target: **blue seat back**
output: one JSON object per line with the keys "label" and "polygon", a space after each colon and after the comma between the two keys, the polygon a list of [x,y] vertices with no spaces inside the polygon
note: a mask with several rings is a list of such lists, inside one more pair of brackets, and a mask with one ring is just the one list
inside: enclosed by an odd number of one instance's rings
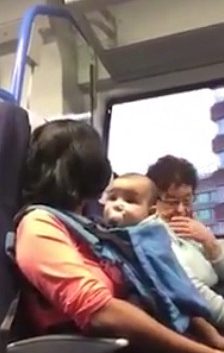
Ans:
{"label": "blue seat back", "polygon": [[15,213],[19,210],[21,203],[21,187],[23,179],[23,169],[30,137],[30,129],[28,116],[25,110],[9,103],[0,102],[0,280],[1,284],[0,299],[0,322],[2,322],[6,314],[10,304],[15,296],[17,289],[17,284],[13,276],[13,273],[10,262],[5,253],[5,237],[7,232],[13,229],[13,220]]}

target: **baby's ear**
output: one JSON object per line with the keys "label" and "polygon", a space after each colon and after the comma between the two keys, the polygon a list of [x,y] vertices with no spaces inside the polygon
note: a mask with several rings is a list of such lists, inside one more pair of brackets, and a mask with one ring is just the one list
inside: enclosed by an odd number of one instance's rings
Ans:
{"label": "baby's ear", "polygon": [[154,205],[150,207],[149,208],[149,216],[154,215],[156,212],[156,206]]}

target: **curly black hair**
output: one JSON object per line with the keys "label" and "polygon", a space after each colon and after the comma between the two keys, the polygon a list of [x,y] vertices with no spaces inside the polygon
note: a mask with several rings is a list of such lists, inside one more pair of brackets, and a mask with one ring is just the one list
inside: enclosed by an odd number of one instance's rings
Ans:
{"label": "curly black hair", "polygon": [[48,123],[37,128],[33,133],[31,138],[29,151],[27,159],[23,194],[24,194],[24,204],[35,204],[39,203],[58,208],[73,210],[80,205],[82,201],[98,197],[105,188],[110,180],[111,172],[110,164],[103,150],[100,138],[97,132],[90,126],[86,123],[72,120],[56,120]]}
{"label": "curly black hair", "polygon": [[183,184],[187,185],[192,187],[193,191],[197,188],[198,178],[197,172],[194,166],[189,162],[185,159],[176,157],[171,155],[167,155],[157,160],[157,162],[149,167],[146,175],[155,183],[159,190],[166,192],[172,184],[179,186]]}

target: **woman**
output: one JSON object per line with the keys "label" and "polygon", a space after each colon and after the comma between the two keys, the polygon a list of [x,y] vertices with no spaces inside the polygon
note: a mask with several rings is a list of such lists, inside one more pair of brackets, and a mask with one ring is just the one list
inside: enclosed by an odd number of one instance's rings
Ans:
{"label": "woman", "polygon": [[159,189],[160,195],[157,205],[158,214],[165,220],[166,220],[171,228],[179,238],[173,236],[173,248],[180,262],[193,282],[204,298],[208,301],[211,311],[213,320],[216,325],[223,329],[224,327],[224,299],[212,289],[218,282],[224,280],[224,253],[220,244],[210,230],[201,223],[192,217],[192,208],[194,195],[198,180],[197,173],[193,165],[184,159],[178,158],[171,156],[166,156],[161,158],[153,165],[148,168],[147,176],[153,180]]}
{"label": "woman", "polygon": [[[128,290],[125,286],[122,275],[117,267],[112,266],[108,268],[103,261],[99,262],[94,256],[89,247],[69,232],[60,221],[49,212],[43,210],[37,209],[25,215],[20,222],[17,229],[16,257],[18,265],[30,284],[35,288],[36,292],[28,288],[26,292],[26,301],[34,323],[39,332],[46,333],[57,327],[67,325],[75,331],[77,327],[85,333],[126,337],[133,343],[138,343],[142,350],[152,350],[154,346],[161,351],[192,353],[211,353],[216,351],[207,346],[194,342],[175,333],[163,326],[143,311],[128,302]],[[67,120],[50,122],[36,129],[32,135],[26,169],[24,192],[26,204],[43,204],[60,209],[71,211],[81,214],[87,200],[99,197],[109,181],[111,173],[110,165],[103,152],[99,136],[90,126],[81,122]],[[41,294],[41,301],[37,292]]]}

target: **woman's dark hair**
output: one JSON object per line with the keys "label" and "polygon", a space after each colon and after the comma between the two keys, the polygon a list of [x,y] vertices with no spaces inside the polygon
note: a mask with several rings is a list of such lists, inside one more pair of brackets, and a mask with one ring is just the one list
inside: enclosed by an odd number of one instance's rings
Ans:
{"label": "woman's dark hair", "polygon": [[103,151],[100,138],[98,134],[92,127],[85,123],[71,120],[60,120],[50,122],[34,130],[31,138],[29,151],[26,166],[26,171],[24,187],[24,202],[29,204],[34,203],[40,203],[55,207],[64,208],[70,210],[74,210],[82,201],[98,197],[109,183],[111,172],[110,164]]}
{"label": "woman's dark hair", "polygon": [[159,190],[166,192],[172,184],[179,186],[183,184],[193,187],[192,188],[194,192],[197,186],[198,178],[197,172],[194,166],[189,162],[185,159],[176,157],[168,155],[161,158],[154,164],[149,167],[147,172],[147,176],[155,183]]}

